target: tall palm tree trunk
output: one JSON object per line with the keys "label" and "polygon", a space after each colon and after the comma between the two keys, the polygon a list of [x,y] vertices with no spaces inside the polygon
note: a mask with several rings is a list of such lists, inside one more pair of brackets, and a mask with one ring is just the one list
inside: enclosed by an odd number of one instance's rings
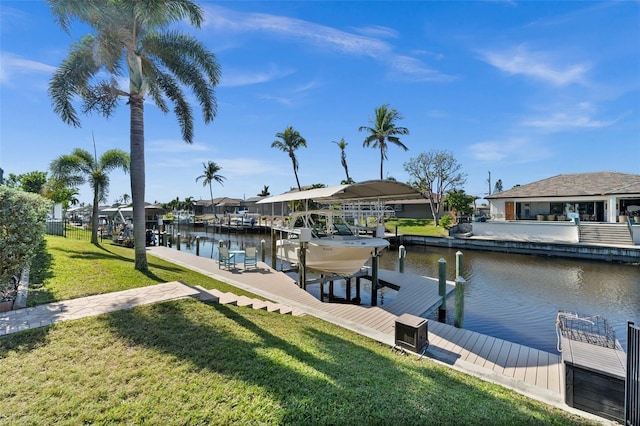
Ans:
{"label": "tall palm tree trunk", "polygon": [[133,205],[133,222],[134,228],[133,233],[135,241],[135,270],[148,271],[148,265],[146,256],[145,233],[145,171],[144,148],[144,108],[143,104],[144,100],[142,95],[135,94],[130,96],[130,106],[131,110],[130,123],[130,153],[131,163],[130,167],[131,175],[131,189]]}
{"label": "tall palm tree trunk", "polygon": [[93,203],[92,212],[92,220],[91,239],[91,243],[97,245],[98,243],[98,239],[97,235],[98,231],[99,213],[99,197],[98,190],[94,189]]}
{"label": "tall palm tree trunk", "polygon": [[380,156],[381,154],[380,171],[380,180],[383,180],[383,168],[384,156],[384,152],[381,147]]}

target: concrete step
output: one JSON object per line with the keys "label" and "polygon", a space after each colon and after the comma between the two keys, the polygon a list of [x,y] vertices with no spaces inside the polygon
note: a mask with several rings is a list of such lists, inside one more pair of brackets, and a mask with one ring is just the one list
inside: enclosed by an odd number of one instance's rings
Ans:
{"label": "concrete step", "polygon": [[580,223],[580,242],[606,244],[634,244],[627,226],[623,224],[586,224]]}
{"label": "concrete step", "polygon": [[300,310],[285,305],[242,296],[235,295],[234,293],[228,292],[226,293],[216,289],[206,289],[200,286],[196,286],[196,288],[200,293],[198,296],[199,300],[204,301],[211,301],[215,303],[226,304],[242,307],[249,307],[256,310],[265,310],[276,313],[298,316],[303,316],[307,314]]}

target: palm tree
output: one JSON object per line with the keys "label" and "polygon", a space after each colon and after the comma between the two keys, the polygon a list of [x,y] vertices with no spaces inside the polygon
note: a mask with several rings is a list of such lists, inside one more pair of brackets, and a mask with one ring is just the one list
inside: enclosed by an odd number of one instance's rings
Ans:
{"label": "palm tree", "polygon": [[203,163],[204,169],[203,174],[196,178],[196,182],[203,178],[203,186],[209,185],[211,201],[211,207],[214,212],[215,217],[215,209],[213,205],[212,184],[214,180],[222,185],[223,185],[223,181],[227,178],[217,173],[221,171],[221,167],[211,160],[207,164]]}
{"label": "palm tree", "polygon": [[124,193],[121,198],[123,203],[123,204],[128,205],[130,200],[130,196],[128,194]]}
{"label": "palm tree", "polygon": [[[146,95],[163,112],[168,113],[170,103],[181,127],[183,141],[193,143],[194,119],[184,89],[191,89],[202,110],[205,124],[212,121],[218,111],[214,90],[220,79],[220,70],[215,55],[207,50],[204,45],[190,35],[174,30],[166,30],[169,25],[187,20],[198,29],[203,20],[203,10],[191,0],[169,1],[96,0],[87,1],[67,0],[48,0],[55,19],[65,31],[69,32],[71,21],[76,20],[91,27],[95,33],[86,36],[72,46],[69,56],[65,59],[50,81],[49,90],[55,111],[65,123],[79,127],[80,121],[73,105],[77,95],[83,102],[83,113],[97,112],[109,118],[121,99],[130,107],[131,194],[134,214],[135,268],[142,271],[148,271],[145,244],[145,216],[144,103]],[[128,78],[128,88],[121,88],[117,82],[123,76]],[[97,80],[106,74],[107,79]]]}
{"label": "palm tree", "polygon": [[346,158],[346,154],[345,150],[348,143],[342,138],[339,142],[333,141],[340,149],[341,151],[341,163],[345,171],[346,175],[346,180],[341,183],[347,184],[350,184],[354,182],[352,178],[349,175],[347,162]]}
{"label": "palm tree", "polygon": [[262,191],[256,196],[265,197],[270,195],[269,189],[269,187],[268,185],[264,185]]}
{"label": "palm tree", "polygon": [[99,214],[99,203],[105,200],[108,193],[109,179],[108,172],[119,168],[128,173],[130,161],[129,154],[121,150],[115,149],[108,150],[98,159],[85,150],[77,148],[70,154],[60,156],[49,165],[54,177],[70,186],[77,186],[88,182],[93,191],[92,231],[91,236],[91,243],[98,244],[98,239],[97,235]]}
{"label": "palm tree", "polygon": [[293,127],[289,126],[282,132],[275,135],[283,140],[275,140],[271,145],[272,148],[277,148],[287,153],[291,159],[296,180],[298,188],[301,192],[301,187],[298,176],[298,167],[299,165],[295,153],[298,148],[307,146],[306,141]]}
{"label": "palm tree", "polygon": [[370,133],[363,142],[363,146],[367,147],[371,146],[375,149],[380,149],[380,156],[381,160],[380,167],[380,179],[383,179],[383,162],[387,157],[387,142],[393,143],[407,152],[408,149],[400,140],[396,135],[405,135],[409,134],[409,129],[402,127],[396,127],[395,121],[403,118],[394,108],[389,108],[389,104],[385,104],[375,109],[375,119],[369,121],[374,127],[361,126],[358,131],[366,131]]}

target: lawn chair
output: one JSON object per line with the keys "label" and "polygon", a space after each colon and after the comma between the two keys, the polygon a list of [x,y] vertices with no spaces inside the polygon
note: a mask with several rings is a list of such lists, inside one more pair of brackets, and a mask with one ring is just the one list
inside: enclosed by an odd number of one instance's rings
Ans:
{"label": "lawn chair", "polygon": [[257,248],[255,247],[249,247],[245,249],[244,264],[244,269],[248,269],[248,267],[253,266],[251,267],[257,268]]}
{"label": "lawn chair", "polygon": [[219,269],[223,268],[230,269],[235,266],[235,254],[233,253],[230,254],[227,247],[219,247]]}

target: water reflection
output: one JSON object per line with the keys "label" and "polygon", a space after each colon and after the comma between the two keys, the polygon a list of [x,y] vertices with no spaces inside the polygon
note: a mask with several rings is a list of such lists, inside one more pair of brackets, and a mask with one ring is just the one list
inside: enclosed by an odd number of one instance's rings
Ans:
{"label": "water reflection", "polygon": [[[546,351],[555,352],[556,348],[555,321],[558,310],[566,310],[588,315],[601,315],[609,321],[621,343],[626,347],[626,321],[640,322],[640,265],[634,265],[511,254],[465,250],[462,275],[467,282],[465,290],[465,328]],[[447,279],[455,280],[455,249],[408,246],[404,272],[433,277],[437,277],[439,259],[444,258],[447,262]],[[218,240],[227,241],[234,248],[243,248],[251,245],[260,247],[261,240],[265,239],[265,259],[270,265],[271,259],[269,234],[208,234],[200,233],[201,238],[200,255],[216,258]],[[380,268],[398,270],[398,252],[385,250],[380,259]],[[449,323],[453,323],[453,296],[448,303]],[[364,288],[361,293],[364,304],[371,293]],[[335,284],[334,291],[344,291],[344,284]],[[184,244],[182,250],[195,252],[195,243],[189,249]],[[319,294],[319,290],[310,285],[309,290]]]}

